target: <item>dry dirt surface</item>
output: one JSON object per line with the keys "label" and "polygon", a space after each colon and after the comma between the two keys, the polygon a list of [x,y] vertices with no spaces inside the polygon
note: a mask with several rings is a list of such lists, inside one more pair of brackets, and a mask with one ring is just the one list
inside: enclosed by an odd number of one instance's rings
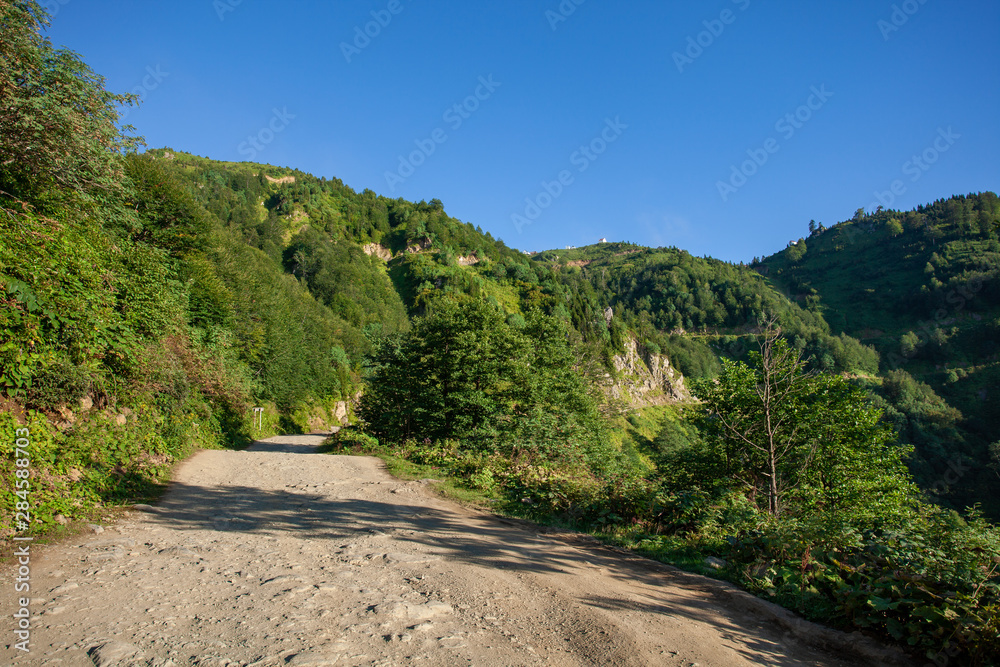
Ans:
{"label": "dry dirt surface", "polygon": [[379,459],[314,454],[321,436],[281,436],[254,444],[248,451],[203,451],[179,467],[173,485],[156,507],[139,507],[121,522],[33,552],[31,654],[15,652],[10,632],[14,595],[5,583],[0,608],[5,619],[0,664],[105,667],[117,665],[169,666],[474,665],[839,666],[859,663],[824,652],[808,643],[809,624],[790,629],[723,584],[668,568],[569,534],[547,534],[542,528],[490,516],[437,497],[424,482],[403,482],[390,476]]}

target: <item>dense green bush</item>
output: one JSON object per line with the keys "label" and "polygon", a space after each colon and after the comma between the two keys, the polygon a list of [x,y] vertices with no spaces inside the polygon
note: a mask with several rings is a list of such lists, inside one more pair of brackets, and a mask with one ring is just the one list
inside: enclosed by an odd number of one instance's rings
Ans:
{"label": "dense green bush", "polygon": [[533,311],[522,329],[511,325],[500,310],[481,300],[440,298],[426,316],[415,321],[413,329],[404,336],[381,339],[371,362],[371,378],[358,411],[372,433],[384,439],[400,441],[410,438],[450,439],[460,438],[469,445],[508,453],[514,457],[539,455],[553,460],[560,455],[570,459],[575,451],[584,451],[594,439],[598,425],[597,409],[582,378],[574,368],[574,358],[566,343],[566,332],[558,321]]}
{"label": "dense green bush", "polygon": [[997,575],[1000,558],[1000,533],[974,513],[964,519],[929,505],[918,505],[905,516],[905,524],[889,529],[859,532],[832,516],[812,521],[767,522],[758,529],[745,531],[717,545],[713,552],[727,559],[732,577],[749,588],[807,616],[838,627],[871,631],[904,643],[931,660],[942,654],[961,659],[959,664],[990,665],[1000,652],[1000,579]]}
{"label": "dense green bush", "polygon": [[371,453],[377,451],[379,447],[379,443],[378,439],[354,428],[343,428],[334,435],[333,440],[333,444],[337,447],[357,453]]}
{"label": "dense green bush", "polygon": [[56,209],[65,201],[97,203],[123,194],[121,153],[137,146],[137,140],[120,132],[117,126],[119,116],[118,105],[136,103],[136,95],[116,95],[104,89],[103,79],[89,68],[77,54],[65,49],[55,49],[42,32],[49,24],[49,14],[34,0],[19,0],[0,4],[0,31],[3,46],[0,52],[4,65],[0,72],[0,138],[0,189],[46,210]]}

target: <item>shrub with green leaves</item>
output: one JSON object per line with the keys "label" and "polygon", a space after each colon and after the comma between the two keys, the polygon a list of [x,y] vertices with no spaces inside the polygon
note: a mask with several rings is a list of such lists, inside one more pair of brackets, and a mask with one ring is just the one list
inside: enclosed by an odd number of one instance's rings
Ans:
{"label": "shrub with green leaves", "polygon": [[546,460],[579,460],[596,445],[599,423],[596,407],[580,374],[574,369],[574,357],[566,342],[566,333],[558,321],[537,312],[530,313],[525,328],[510,326],[503,312],[483,300],[439,298],[427,315],[415,321],[413,329],[403,336],[380,339],[371,361],[371,376],[358,410],[371,433],[390,441],[417,439],[461,439],[466,446],[488,451],[502,451],[515,458],[539,456]]}
{"label": "shrub with green leaves", "polygon": [[[5,444],[20,421],[38,435],[40,457],[32,460],[34,530],[45,530],[56,514],[80,519],[99,505],[146,498],[155,493],[170,465],[198,447],[237,446],[273,432],[276,422],[300,430],[315,408],[349,396],[356,381],[356,365],[365,344],[362,334],[315,299],[295,277],[285,274],[279,259],[247,245],[242,235],[199,203],[182,171],[169,169],[159,154],[135,155],[139,142],[118,130],[118,105],[133,99],[104,90],[104,82],[72,53],[56,49],[40,34],[49,21],[43,7],[33,0],[0,3],[0,99],[0,357],[0,420]],[[269,405],[267,430],[255,430],[248,415],[251,405]],[[266,178],[260,174],[246,188],[262,195]],[[10,534],[9,513],[4,513],[2,535]],[[4,486],[2,502],[6,508],[12,497]],[[6,472],[11,460],[2,458],[0,466]]]}
{"label": "shrub with green leaves", "polygon": [[730,576],[742,584],[810,617],[846,628],[862,628],[906,643],[931,657],[943,651],[962,656],[970,664],[985,664],[1000,648],[997,612],[1000,601],[1000,533],[974,509],[965,516],[922,503],[901,459],[906,450],[893,444],[892,434],[864,392],[839,377],[806,373],[799,355],[774,333],[767,337],[760,353],[751,354],[753,365],[727,361],[718,380],[697,385],[695,392],[702,399],[701,438],[692,446],[672,447],[660,463],[689,473],[669,475],[674,504],[663,516],[666,530],[684,532],[728,561]]}

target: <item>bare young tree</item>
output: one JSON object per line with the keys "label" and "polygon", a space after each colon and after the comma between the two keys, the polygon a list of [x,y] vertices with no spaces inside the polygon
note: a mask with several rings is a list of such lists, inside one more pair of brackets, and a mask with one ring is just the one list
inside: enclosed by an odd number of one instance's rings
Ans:
{"label": "bare young tree", "polygon": [[729,443],[726,459],[746,461],[744,471],[747,475],[755,496],[759,493],[767,497],[767,513],[778,517],[782,509],[782,496],[794,482],[793,475],[784,474],[787,468],[784,463],[798,453],[802,442],[800,431],[809,420],[800,407],[803,395],[809,391],[811,373],[804,372],[805,364],[798,350],[789,346],[781,337],[781,330],[773,315],[761,323],[762,332],[754,370],[742,364],[729,367],[722,381],[704,398],[723,439]]}

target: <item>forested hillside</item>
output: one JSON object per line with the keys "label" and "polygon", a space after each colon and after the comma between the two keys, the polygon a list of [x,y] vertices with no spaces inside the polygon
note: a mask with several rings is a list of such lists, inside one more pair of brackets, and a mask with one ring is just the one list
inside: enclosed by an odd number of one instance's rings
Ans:
{"label": "forested hillside", "polygon": [[[89,517],[96,509],[152,497],[175,463],[199,447],[236,447],[277,431],[327,430],[349,410],[355,426],[338,433],[334,449],[382,454],[397,468],[447,480],[460,494],[501,511],[595,532],[649,555],[728,579],[823,622],[895,640],[931,658],[944,653],[987,665],[1000,647],[1000,535],[974,503],[996,516],[997,383],[1000,294],[996,195],[960,197],[907,213],[880,211],[816,233],[771,258],[747,266],[694,257],[682,250],[615,243],[528,256],[449,214],[440,200],[416,203],[353,190],[341,181],[262,164],[219,162],[167,148],[140,152],[141,140],[119,125],[121,107],[135,100],[111,93],[78,56],[54,48],[41,34],[48,17],[36,2],[0,3],[0,397],[0,474],[6,481],[0,503],[2,537]],[[15,428],[31,431],[30,461],[17,453]],[[30,521],[15,521],[14,508],[30,506]]]}
{"label": "forested hillside", "polygon": [[994,517],[1000,515],[1000,300],[1000,198],[989,192],[955,197],[909,211],[879,210],[868,215],[859,210],[853,219],[825,229],[813,224],[809,237],[756,264],[755,268],[791,297],[825,318],[836,332],[855,336],[879,351],[881,379],[869,385],[882,396],[887,418],[896,426],[903,440],[917,447],[911,466],[923,486],[960,508],[979,501]]}
{"label": "forested hillside", "polygon": [[[5,457],[0,462],[3,480],[14,479],[14,425],[28,425],[31,445],[31,478],[19,482],[17,494],[4,481],[2,531],[5,538],[15,529],[41,530],[86,515],[96,506],[147,497],[175,463],[197,447],[237,446],[279,428],[302,429],[332,421],[331,408],[357,391],[348,355],[366,350],[363,330],[317,301],[303,284],[192,197],[190,186],[149,156],[136,154],[140,140],[118,127],[120,108],[135,100],[105,91],[102,79],[73,53],[55,49],[40,33],[48,17],[36,2],[0,4],[3,67],[0,71],[0,417]],[[30,520],[14,524],[14,504],[30,502]],[[252,407],[265,408],[255,428]]]}
{"label": "forested hillside", "polygon": [[794,346],[824,370],[875,374],[879,365],[877,355],[848,336],[833,336],[822,316],[787,298],[748,267],[695,256],[676,248],[649,248],[613,243],[566,251],[549,251],[533,256],[534,262],[555,270],[570,292],[594,296],[573,312],[574,321],[582,323],[594,317],[585,307],[595,301],[599,307],[611,307],[646,344],[668,351],[685,374],[694,377],[711,377],[720,371],[718,356],[742,357],[749,348],[747,335],[758,331],[758,323],[768,316],[775,315]]}
{"label": "forested hillside", "polygon": [[[580,341],[592,345],[591,355],[607,363],[630,336],[652,350],[667,352],[684,373],[696,377],[717,375],[720,355],[744,356],[752,334],[765,314],[775,314],[796,347],[823,369],[877,374],[879,356],[849,336],[833,335],[822,316],[787,298],[749,267],[696,257],[676,248],[653,249],[614,243],[567,251],[550,251],[527,257],[471,225],[449,217],[440,201],[414,203],[379,196],[369,190],[359,194],[335,179],[328,181],[292,170],[244,163],[219,163],[165,149],[146,152],[165,161],[164,167],[188,182],[192,194],[244,239],[281,263],[285,270],[305,281],[316,296],[358,327],[377,321],[387,332],[402,330],[399,297],[409,314],[419,314],[436,294],[466,294],[489,301],[511,315],[521,316],[534,307],[569,323]],[[361,266],[378,266],[381,255],[396,291],[386,290],[387,283]]]}

